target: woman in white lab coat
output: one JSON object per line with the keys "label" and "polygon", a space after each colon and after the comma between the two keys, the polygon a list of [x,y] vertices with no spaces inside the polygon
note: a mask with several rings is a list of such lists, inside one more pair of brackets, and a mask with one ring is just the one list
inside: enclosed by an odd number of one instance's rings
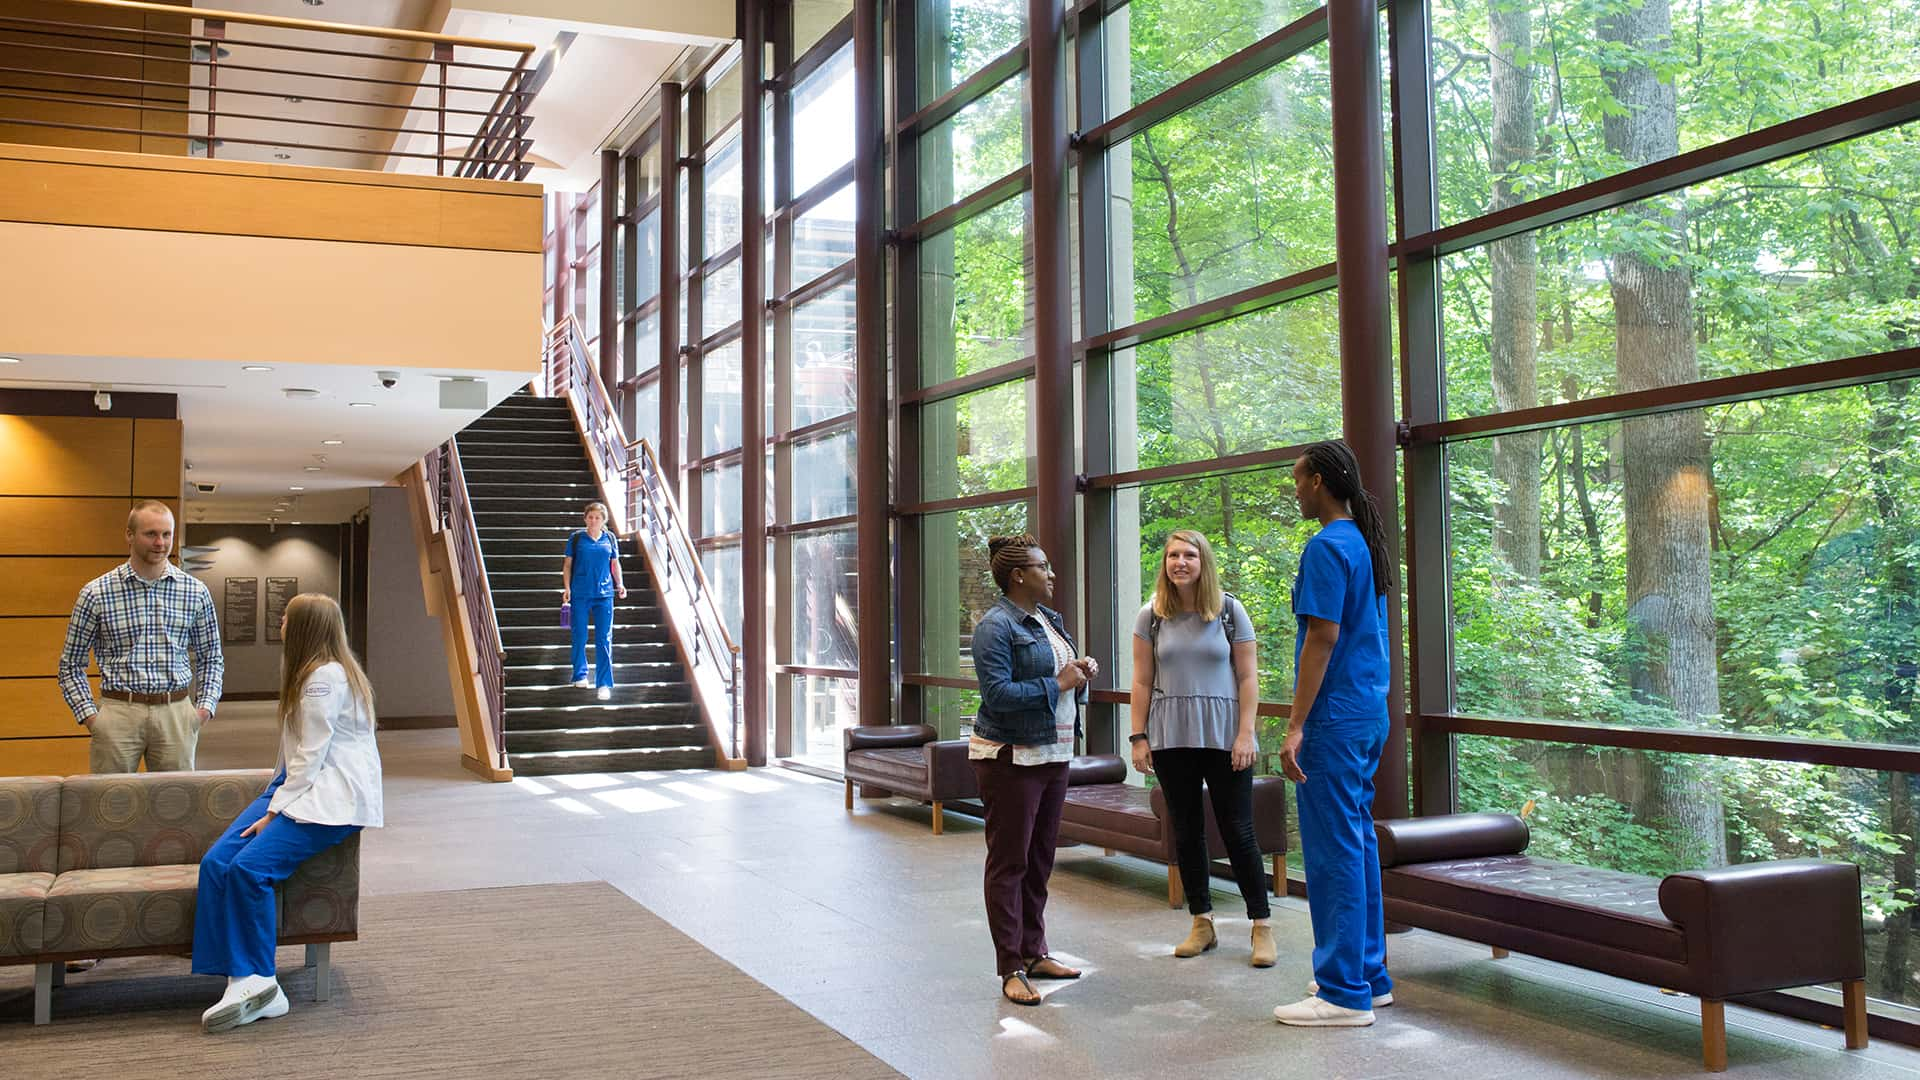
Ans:
{"label": "woman in white lab coat", "polygon": [[205,1031],[218,1032],[288,1012],[288,1002],[275,977],[276,910],[275,885],[291,876],[308,858],[365,828],[383,825],[381,765],[375,740],[372,692],[366,675],[350,650],[342,610],[330,596],[309,592],[290,600],[282,624],[283,641],[279,771],[257,801],[240,814],[201,860],[196,908],[192,971],[228,977],[226,993],[202,1015]]}

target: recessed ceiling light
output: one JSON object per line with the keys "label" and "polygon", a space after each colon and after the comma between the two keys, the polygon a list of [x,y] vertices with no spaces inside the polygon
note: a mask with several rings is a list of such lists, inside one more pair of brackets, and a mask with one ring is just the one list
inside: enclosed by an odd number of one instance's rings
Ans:
{"label": "recessed ceiling light", "polygon": [[373,403],[363,402],[349,402],[350,407],[363,408],[369,408],[374,407]]}
{"label": "recessed ceiling light", "polygon": [[333,446],[343,445],[343,440],[339,439],[327,439],[322,441],[322,445]]}
{"label": "recessed ceiling light", "polygon": [[290,485],[288,490],[297,492],[306,490],[303,486],[297,485]]}
{"label": "recessed ceiling light", "polygon": [[322,471],[322,467],[318,465],[309,465],[304,467],[303,471],[310,472],[317,472]]}
{"label": "recessed ceiling light", "polygon": [[17,364],[21,362],[18,357],[8,356],[0,356],[0,364]]}
{"label": "recessed ceiling light", "polygon": [[291,521],[289,524],[297,526],[304,524],[300,521]]}
{"label": "recessed ceiling light", "polygon": [[310,399],[320,397],[320,391],[312,388],[292,387],[283,388],[284,395],[291,399]]}
{"label": "recessed ceiling light", "polygon": [[252,373],[263,373],[273,371],[272,367],[266,365],[252,364],[247,365],[242,365],[241,371]]}

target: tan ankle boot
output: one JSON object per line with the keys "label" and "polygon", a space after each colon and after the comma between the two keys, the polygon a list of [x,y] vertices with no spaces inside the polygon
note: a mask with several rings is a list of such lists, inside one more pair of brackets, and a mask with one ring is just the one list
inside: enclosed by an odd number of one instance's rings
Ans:
{"label": "tan ankle boot", "polygon": [[1266,968],[1274,966],[1277,958],[1277,949],[1270,925],[1257,924],[1252,927],[1252,949],[1251,966],[1258,968]]}
{"label": "tan ankle boot", "polygon": [[1174,956],[1181,958],[1190,958],[1217,947],[1217,939],[1212,920],[1203,916],[1194,916],[1192,928],[1186,939],[1174,948]]}

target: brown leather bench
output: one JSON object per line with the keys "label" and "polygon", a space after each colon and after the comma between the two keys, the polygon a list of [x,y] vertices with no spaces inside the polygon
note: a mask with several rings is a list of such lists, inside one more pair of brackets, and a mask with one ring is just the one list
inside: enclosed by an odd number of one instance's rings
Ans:
{"label": "brown leather bench", "polygon": [[928,724],[854,727],[843,731],[845,794],[846,810],[853,811],[855,783],[865,786],[867,795],[901,794],[932,804],[932,834],[942,835],[944,802],[978,798],[977,782],[967,754],[967,739],[937,741],[937,730]]}
{"label": "brown leather bench", "polygon": [[[1127,765],[1119,755],[1078,756],[1069,764],[1069,783],[1060,831],[1060,841],[1102,846],[1109,855],[1116,851],[1167,864],[1169,907],[1180,907],[1184,901],[1172,831],[1162,790],[1127,784]],[[1255,831],[1261,854],[1271,856],[1272,871],[1271,886],[1277,896],[1285,887],[1284,857],[1287,850],[1286,784],[1280,777],[1255,777],[1253,784]],[[1228,858],[1209,799],[1203,799],[1210,857],[1215,860]]]}
{"label": "brown leather bench", "polygon": [[1483,813],[1376,822],[1386,919],[1493,946],[1496,959],[1514,951],[1696,996],[1701,1000],[1703,1059],[1710,1072],[1726,1069],[1724,1002],[1743,995],[1838,981],[1843,988],[1846,1046],[1855,1050],[1868,1045],[1859,869],[1852,864],[1801,859],[1677,873],[1658,879],[1526,856],[1529,833],[1524,820],[1512,815]]}

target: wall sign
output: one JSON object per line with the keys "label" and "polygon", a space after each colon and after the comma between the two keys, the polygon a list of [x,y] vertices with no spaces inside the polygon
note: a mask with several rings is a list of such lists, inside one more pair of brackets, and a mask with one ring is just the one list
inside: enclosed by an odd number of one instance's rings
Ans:
{"label": "wall sign", "polygon": [[288,602],[298,594],[298,577],[267,577],[266,582],[266,642],[275,643],[282,641],[281,624]]}
{"label": "wall sign", "polygon": [[224,579],[221,623],[223,632],[222,641],[228,643],[255,643],[258,634],[257,613],[258,609],[259,579],[252,577],[228,577]]}

